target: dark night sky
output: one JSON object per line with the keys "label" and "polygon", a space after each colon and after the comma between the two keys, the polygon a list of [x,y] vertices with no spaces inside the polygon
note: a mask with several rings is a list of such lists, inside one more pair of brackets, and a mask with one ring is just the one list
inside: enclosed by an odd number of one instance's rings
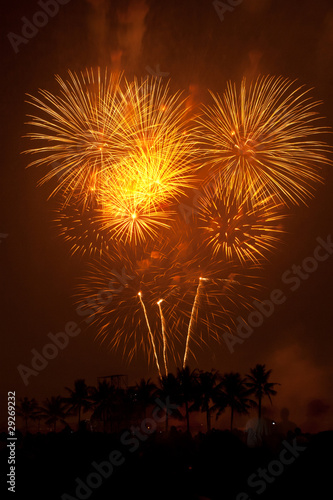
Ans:
{"label": "dark night sky", "polygon": [[[2,351],[1,404],[6,403],[6,392],[15,390],[18,397],[35,397],[39,400],[61,393],[78,378],[85,378],[88,383],[95,384],[97,376],[127,372],[130,384],[142,377],[157,377],[154,366],[148,368],[142,358],[129,366],[116,354],[108,352],[93,339],[93,332],[83,329],[79,336],[71,339],[69,345],[25,387],[17,370],[19,364],[30,365],[32,348],[39,350],[48,342],[47,333],[61,331],[69,320],[79,322],[71,294],[85,262],[70,258],[66,244],[56,237],[52,224],[52,202],[46,202],[51,186],[35,187],[42,173],[36,169],[25,169],[29,157],[20,154],[28,145],[25,135],[26,93],[36,94],[38,87],[56,91],[55,73],[65,76],[67,69],[77,70],[100,65],[124,70],[127,76],[147,74],[147,66],[168,73],[172,88],[195,91],[196,100],[207,101],[207,89],[222,92],[228,79],[239,81],[243,75],[250,77],[260,74],[282,75],[314,88],[312,95],[323,102],[321,110],[329,127],[333,125],[333,8],[331,0],[244,0],[220,20],[211,0],[148,0],[144,1],[70,0],[44,27],[15,53],[7,37],[9,31],[20,35],[24,16],[30,20],[40,8],[37,1],[14,0],[1,5],[3,56],[1,90],[2,145],[0,234],[9,236],[0,239],[1,291],[1,329]],[[318,269],[293,292],[280,280],[284,272],[313,254],[317,237],[327,238],[332,232],[333,172],[328,168],[324,169],[325,182],[309,205],[295,210],[282,251],[275,256],[263,272],[267,294],[276,287],[284,290],[287,299],[250,337],[231,354],[225,346],[215,346],[213,350],[197,351],[197,362],[191,360],[191,367],[246,373],[257,363],[264,363],[273,370],[272,380],[282,383],[273,406],[277,419],[282,406],[289,406],[291,419],[306,427],[306,422],[315,419],[320,428],[330,428],[333,414],[332,383],[332,284],[333,256],[318,265]],[[309,414],[308,403],[319,399],[312,406]]]}

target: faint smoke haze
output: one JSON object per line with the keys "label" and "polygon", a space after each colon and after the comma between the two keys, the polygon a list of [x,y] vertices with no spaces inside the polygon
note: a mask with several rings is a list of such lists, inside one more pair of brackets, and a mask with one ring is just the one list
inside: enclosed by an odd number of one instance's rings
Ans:
{"label": "faint smoke haze", "polygon": [[108,15],[110,3],[106,0],[87,0],[92,8],[89,16],[88,23],[93,47],[96,53],[96,65],[104,64],[107,65],[111,58],[110,43],[109,36]]}
{"label": "faint smoke haze", "polygon": [[283,406],[292,409],[290,416],[304,432],[316,432],[330,428],[332,420],[332,404],[333,400],[329,401],[326,395],[330,393],[330,388],[331,384],[327,377],[327,369],[319,366],[313,362],[306,349],[301,342],[295,342],[290,345],[275,350],[271,355],[267,361],[267,366],[273,369],[271,379],[280,383],[277,390],[278,394],[273,400],[274,407],[281,409]]}
{"label": "faint smoke haze", "polygon": [[149,9],[145,0],[130,0],[127,10],[119,9],[117,13],[118,15],[118,39],[119,47],[123,54],[125,69],[132,71],[138,69],[140,62],[143,42],[143,38],[146,28],[145,20]]}
{"label": "faint smoke haze", "polygon": [[141,62],[143,39],[145,33],[146,27],[145,21],[149,8],[145,0],[130,0],[126,2],[122,1],[96,0],[87,0],[91,8],[88,23],[93,46],[96,53],[96,62],[98,65],[111,66],[113,71],[119,71],[124,70],[131,73],[140,72],[143,70]]}

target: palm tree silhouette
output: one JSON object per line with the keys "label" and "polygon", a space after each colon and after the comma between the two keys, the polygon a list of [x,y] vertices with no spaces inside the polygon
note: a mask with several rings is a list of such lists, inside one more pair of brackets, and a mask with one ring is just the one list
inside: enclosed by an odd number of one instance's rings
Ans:
{"label": "palm tree silhouette", "polygon": [[64,398],[64,401],[69,405],[69,410],[73,412],[78,414],[78,429],[80,428],[81,418],[81,411],[85,412],[89,410],[92,406],[91,402],[89,398],[89,394],[90,388],[86,384],[84,379],[79,379],[74,381],[74,390],[67,387],[65,389],[69,392],[70,396],[68,398]]}
{"label": "palm tree silhouette", "polygon": [[[159,380],[160,387],[157,392],[161,399],[165,401],[168,397],[171,404],[180,404],[180,398],[179,383],[175,375],[169,372],[168,375],[162,376]],[[182,416],[179,410],[174,409],[171,415],[175,418],[182,419]],[[165,414],[165,432],[168,432],[169,416],[168,411]]]}
{"label": "palm tree silhouette", "polygon": [[257,364],[254,368],[250,370],[250,374],[246,375],[247,379],[246,385],[249,389],[249,393],[254,395],[258,402],[258,418],[261,419],[262,407],[262,400],[266,395],[272,404],[271,396],[277,395],[277,391],[273,387],[280,384],[276,383],[268,382],[268,380],[271,374],[272,370],[266,371],[265,364]]}
{"label": "palm tree silhouette", "polygon": [[221,383],[221,388],[223,393],[222,398],[223,403],[224,407],[230,407],[231,411],[230,420],[230,430],[232,431],[233,427],[234,413],[243,414],[248,413],[249,409],[254,402],[248,398],[250,391],[246,387],[246,379],[241,377],[239,373],[230,372],[223,375]]}
{"label": "palm tree silhouette", "polygon": [[202,412],[206,412],[206,417],[207,431],[211,431],[211,417],[212,413],[217,409],[215,404],[210,405],[211,402],[215,402],[218,400],[220,384],[218,382],[220,377],[218,372],[214,370],[210,371],[200,371],[198,375],[198,386],[197,397],[195,397],[194,408],[198,409],[199,407]]}
{"label": "palm tree silhouette", "polygon": [[29,418],[33,421],[37,415],[39,407],[37,402],[34,398],[30,399],[26,397],[19,399],[19,403],[20,404],[16,405],[16,409],[17,415],[21,416],[24,421],[25,425],[25,431],[27,434],[28,430],[28,422]]}
{"label": "palm tree silhouette", "polygon": [[65,419],[67,416],[66,408],[66,404],[61,396],[52,397],[48,398],[43,402],[43,406],[41,408],[41,415],[45,420],[48,425],[53,423],[53,431],[56,432],[56,425],[58,421],[66,425]]}
{"label": "palm tree silhouette", "polygon": [[139,405],[145,419],[146,418],[147,408],[154,403],[156,395],[157,386],[153,383],[150,378],[146,380],[142,378],[139,383],[138,382],[134,388],[134,396],[135,400]]}
{"label": "palm tree silhouette", "polygon": [[[181,401],[185,406],[185,412],[186,424],[187,432],[190,432],[190,428],[189,413],[194,410],[197,405],[198,391],[198,387],[197,370],[193,370],[191,373],[189,366],[185,366],[183,369],[177,368],[177,378],[179,385],[179,394]],[[195,401],[195,404],[190,406],[190,403]]]}
{"label": "palm tree silhouette", "polygon": [[93,387],[91,390],[91,399],[92,405],[94,409],[93,413],[92,418],[96,418],[103,421],[103,431],[106,432],[107,422],[111,422],[111,418],[112,414],[117,408],[117,394],[116,390],[114,386],[109,384],[106,380],[98,381],[98,387]]}
{"label": "palm tree silhouette", "polygon": [[32,414],[31,419],[38,422],[37,427],[37,431],[39,434],[40,430],[40,427],[41,421],[43,417],[43,415],[42,410],[40,406],[38,406],[35,412]]}

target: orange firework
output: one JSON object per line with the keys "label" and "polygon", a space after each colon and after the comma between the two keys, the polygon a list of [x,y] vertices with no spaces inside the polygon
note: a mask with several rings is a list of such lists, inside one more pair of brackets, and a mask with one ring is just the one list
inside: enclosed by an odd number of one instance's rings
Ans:
{"label": "orange firework", "polygon": [[135,170],[135,165],[131,164],[126,168],[122,169],[118,168],[117,173],[113,174],[110,170],[104,170],[100,176],[100,186],[97,198],[101,208],[98,213],[98,217],[102,230],[109,230],[110,236],[117,241],[131,241],[135,244],[141,243],[147,239],[157,237],[158,231],[169,227],[169,220],[171,216],[171,212],[154,205],[156,202],[152,195],[154,194],[150,186],[145,185],[145,181]]}
{"label": "orange firework", "polygon": [[91,189],[96,187],[99,171],[107,165],[112,165],[126,154],[126,122],[124,118],[124,111],[126,104],[120,90],[120,78],[101,70],[87,69],[79,74],[69,72],[68,80],[63,80],[60,76],[56,76],[56,80],[60,87],[60,93],[56,96],[45,90],[39,90],[40,97],[31,96],[28,102],[38,110],[38,115],[28,115],[32,119],[27,123],[34,128],[36,132],[29,132],[26,136],[38,143],[36,147],[25,152],[38,156],[29,166],[46,166],[48,170],[41,180],[40,185],[56,177],[59,183],[50,195],[63,191],[68,202],[75,195],[79,194],[84,202]]}
{"label": "orange firework", "polygon": [[259,193],[265,196],[273,194],[286,203],[298,204],[305,201],[313,195],[317,183],[322,181],[321,166],[330,163],[327,157],[329,150],[327,144],[316,139],[317,135],[327,131],[325,127],[316,126],[319,119],[317,108],[320,103],[312,100],[309,96],[309,91],[302,88],[294,88],[294,82],[282,77],[258,77],[254,83],[249,84],[243,78],[239,92],[234,84],[228,83],[227,88],[222,97],[212,94],[214,105],[205,107],[198,121],[200,125],[196,132],[203,137],[202,142],[207,163],[211,165],[213,172],[223,177],[223,182],[231,188],[241,197],[249,191],[253,196]]}
{"label": "orange firework", "polygon": [[212,251],[213,256],[231,261],[233,260],[245,263],[249,261],[257,262],[268,257],[269,253],[275,250],[281,239],[283,232],[282,221],[286,216],[283,204],[275,200],[273,196],[260,192],[249,192],[244,194],[242,198],[232,189],[218,181],[211,184],[204,189],[204,193],[198,200],[198,225],[202,232],[203,243]]}
{"label": "orange firework", "polygon": [[[107,254],[90,264],[87,273],[78,289],[79,302],[78,306],[80,315],[88,316],[88,323],[98,327],[98,338],[104,343],[115,349],[120,348],[129,361],[140,350],[153,359],[160,372],[159,361],[161,350],[165,361],[167,355],[166,351],[177,356],[176,345],[179,339],[177,328],[171,329],[176,317],[172,312],[175,306],[174,300],[176,296],[178,269],[175,269],[175,251],[166,239],[159,238],[157,242],[151,242],[138,246],[126,245],[119,243]],[[161,332],[160,305],[162,299],[165,305],[165,313],[171,319],[167,326],[163,323],[164,328]],[[166,333],[166,329],[173,334]]]}
{"label": "orange firework", "polygon": [[90,203],[84,210],[80,205],[72,204],[65,204],[60,201],[55,217],[54,221],[56,225],[57,234],[65,240],[70,246],[70,251],[71,255],[90,256],[100,256],[106,252],[109,252],[112,247],[111,234],[109,230],[102,228],[98,216],[98,205]]}
{"label": "orange firework", "polygon": [[131,140],[128,146],[129,154],[111,168],[107,167],[100,173],[98,199],[102,206],[101,218],[103,227],[109,227],[116,239],[129,240],[136,244],[143,241],[148,237],[156,237],[160,229],[168,227],[172,214],[171,207],[185,190],[193,185],[194,177],[193,159],[196,149],[191,135],[187,133],[188,122],[185,118],[185,107],[178,94],[170,96],[168,86],[164,86],[157,79],[148,79],[140,84],[135,80],[125,93],[128,110],[126,121],[128,127],[127,138]]}
{"label": "orange firework", "polygon": [[31,139],[38,142],[38,147],[26,151],[39,157],[28,165],[47,166],[48,170],[40,184],[57,177],[58,183],[50,196],[61,193],[64,206],[71,202],[79,210],[89,209],[96,201],[101,204],[100,218],[103,232],[107,227],[112,238],[140,242],[149,237],[156,237],[158,228],[168,227],[167,220],[171,217],[170,207],[186,189],[192,185],[194,179],[192,162],[195,150],[195,143],[188,132],[189,124],[185,116],[187,109],[180,93],[172,94],[168,85],[155,78],[148,78],[140,82],[136,79],[132,82],[125,81],[105,71],[88,69],[78,75],[70,71],[67,82],[56,76],[61,91],[59,96],[41,89],[39,98],[30,96],[30,102],[40,113],[32,117],[28,124],[37,130],[28,134]]}

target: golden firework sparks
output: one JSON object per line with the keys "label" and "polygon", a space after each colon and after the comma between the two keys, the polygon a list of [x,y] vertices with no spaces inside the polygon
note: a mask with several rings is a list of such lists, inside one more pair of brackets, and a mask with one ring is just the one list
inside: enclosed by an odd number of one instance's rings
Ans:
{"label": "golden firework sparks", "polygon": [[68,79],[64,80],[57,75],[56,80],[60,88],[59,95],[54,95],[46,90],[39,90],[39,97],[29,96],[29,103],[39,111],[37,115],[27,115],[31,118],[28,124],[36,130],[27,134],[30,139],[38,142],[38,146],[24,152],[39,156],[27,166],[46,166],[48,170],[39,183],[42,184],[56,177],[59,182],[52,192],[51,196],[61,191],[65,192],[67,201],[71,199],[74,194],[78,194],[85,199],[96,186],[99,171],[107,165],[113,164],[123,157],[126,152],[126,121],[124,117],[124,110],[126,103],[120,90],[121,77],[116,77],[106,71],[87,69],[79,74],[69,71]]}
{"label": "golden firework sparks", "polygon": [[195,321],[198,314],[198,307],[200,292],[201,286],[202,288],[202,283],[204,278],[200,277],[199,278],[199,282],[197,287],[195,296],[192,307],[190,319],[187,332],[185,349],[183,361],[183,368],[185,368],[189,351],[190,353],[189,342],[191,337],[193,326],[193,322]]}
{"label": "golden firework sparks", "polygon": [[60,200],[55,216],[54,221],[58,235],[63,238],[65,242],[69,243],[71,255],[90,256],[100,256],[106,252],[109,252],[112,245],[111,236],[111,232],[107,229],[102,229],[98,216],[99,212],[96,203],[88,205],[84,210],[80,205],[72,204],[65,204]]}
{"label": "golden firework sparks", "polygon": [[148,238],[156,238],[158,235],[158,231],[169,227],[169,222],[172,212],[157,208],[151,198],[151,191],[144,193],[144,182],[139,175],[135,174],[135,169],[131,170],[124,170],[122,176],[118,171],[116,176],[107,170],[103,171],[100,177],[100,187],[97,198],[101,208],[98,215],[102,230],[109,230],[111,237],[116,240],[126,242],[131,240],[135,244],[141,243]]}
{"label": "golden firework sparks", "polygon": [[112,228],[115,238],[134,241],[135,243],[142,242],[147,237],[156,237],[159,229],[168,227],[172,215],[169,207],[193,184],[194,176],[193,158],[196,150],[191,134],[187,133],[188,122],[185,118],[185,110],[184,103],[178,94],[170,96],[168,86],[163,86],[159,80],[149,79],[140,84],[136,79],[132,85],[127,84],[126,101],[130,111],[126,119],[128,126],[127,138],[130,139],[129,153],[116,165],[102,170],[99,176],[99,190],[98,199],[103,208],[102,216],[103,224]]}
{"label": "golden firework sparks", "polygon": [[265,196],[274,194],[287,204],[300,204],[313,196],[317,183],[322,182],[321,169],[323,165],[331,163],[327,156],[330,149],[326,143],[315,139],[319,135],[329,130],[316,124],[320,118],[317,108],[320,103],[312,100],[309,95],[309,91],[301,87],[295,88],[294,82],[282,77],[259,76],[254,83],[248,84],[244,78],[238,91],[236,85],[229,82],[222,97],[212,93],[214,104],[203,108],[203,113],[198,119],[199,127],[195,133],[200,133],[206,159],[211,166],[213,172],[223,177],[223,182],[231,188],[242,198],[244,192],[251,191],[253,195],[260,193]]}
{"label": "golden firework sparks", "polygon": [[202,232],[203,242],[212,252],[214,257],[222,258],[228,261],[236,260],[244,264],[248,261],[259,262],[263,259],[267,259],[271,252],[275,250],[281,241],[284,231],[282,222],[286,217],[286,211],[284,205],[272,195],[265,195],[262,188],[254,193],[250,190],[241,197],[233,190],[218,181],[205,187],[203,195],[198,200],[198,225]]}

